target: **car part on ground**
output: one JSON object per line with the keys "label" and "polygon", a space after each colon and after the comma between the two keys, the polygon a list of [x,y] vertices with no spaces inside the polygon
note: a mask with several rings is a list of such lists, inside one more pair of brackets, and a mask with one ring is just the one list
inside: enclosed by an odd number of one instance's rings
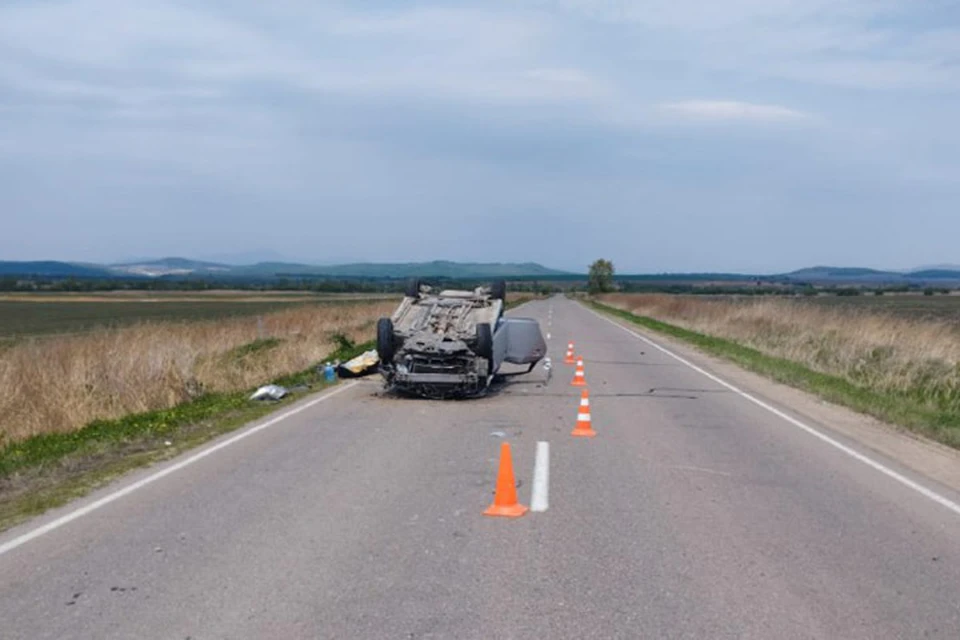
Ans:
{"label": "car part on ground", "polygon": [[259,388],[250,396],[250,400],[269,400],[278,401],[289,395],[289,390],[284,387],[279,385],[269,384]]}
{"label": "car part on ground", "polygon": [[259,387],[249,398],[252,401],[279,401],[293,394],[309,391],[311,387],[306,384],[300,384],[288,388],[280,385],[272,384]]}
{"label": "car part on ground", "polygon": [[408,284],[405,297],[391,318],[381,318],[377,327],[377,349],[386,386],[403,393],[437,399],[476,396],[485,392],[503,363],[529,365],[529,372],[546,354],[546,345],[536,319],[504,317],[505,283],[501,281],[472,291],[454,290],[436,290],[415,280]]}
{"label": "car part on ground", "polygon": [[338,375],[342,378],[347,378],[360,377],[374,373],[378,370],[380,361],[377,350],[370,350],[338,366],[337,371]]}

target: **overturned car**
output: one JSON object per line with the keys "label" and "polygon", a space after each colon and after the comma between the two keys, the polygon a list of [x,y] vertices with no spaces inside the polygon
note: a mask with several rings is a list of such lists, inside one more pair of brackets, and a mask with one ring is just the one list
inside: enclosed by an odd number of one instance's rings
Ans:
{"label": "overturned car", "polygon": [[528,370],[505,375],[530,372],[546,354],[546,345],[536,320],[504,316],[505,283],[499,280],[490,287],[479,287],[473,291],[451,290],[436,290],[415,280],[407,285],[405,297],[391,318],[380,318],[377,329],[377,349],[381,364],[380,369],[387,387],[400,392],[434,399],[477,396],[486,391],[503,364],[528,365]]}

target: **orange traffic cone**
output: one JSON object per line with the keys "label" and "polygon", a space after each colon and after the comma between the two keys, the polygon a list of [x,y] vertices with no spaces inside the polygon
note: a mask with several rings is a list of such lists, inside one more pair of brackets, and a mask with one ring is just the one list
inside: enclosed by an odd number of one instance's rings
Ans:
{"label": "orange traffic cone", "polygon": [[582,358],[577,360],[577,365],[574,378],[571,383],[571,386],[587,386],[585,378],[584,366]]}
{"label": "orange traffic cone", "polygon": [[528,507],[518,504],[510,446],[506,441],[501,444],[501,455],[496,490],[493,504],[485,511],[484,515],[516,518],[522,516],[528,511]]}
{"label": "orange traffic cone", "polygon": [[597,435],[592,426],[589,398],[589,392],[585,388],[582,392],[580,404],[576,426],[571,435],[577,437],[593,437]]}
{"label": "orange traffic cone", "polygon": [[564,360],[564,364],[572,365],[576,362],[574,354],[574,345],[572,342],[568,344],[567,351]]}

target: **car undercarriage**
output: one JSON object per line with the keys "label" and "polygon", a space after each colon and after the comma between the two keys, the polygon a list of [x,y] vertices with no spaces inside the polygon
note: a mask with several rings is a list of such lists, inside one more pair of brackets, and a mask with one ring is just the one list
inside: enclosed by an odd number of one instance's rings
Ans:
{"label": "car undercarriage", "polygon": [[381,362],[381,371],[387,387],[401,393],[435,399],[441,399],[478,396],[486,392],[504,362],[529,365],[530,371],[546,354],[546,346],[536,322],[529,319],[504,317],[505,283],[499,282],[490,287],[479,287],[473,291],[451,290],[436,291],[414,280],[407,288],[406,295],[391,318],[382,318],[378,324],[377,347]]}

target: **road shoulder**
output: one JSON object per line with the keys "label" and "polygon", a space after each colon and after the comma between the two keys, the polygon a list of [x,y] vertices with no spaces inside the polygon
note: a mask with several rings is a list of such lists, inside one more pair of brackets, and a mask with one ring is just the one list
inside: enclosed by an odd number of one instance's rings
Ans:
{"label": "road shoulder", "polygon": [[960,452],[901,428],[828,402],[806,392],[769,379],[699,350],[679,340],[654,332],[611,314],[593,311],[611,321],[658,344],[745,391],[787,409],[799,417],[824,426],[874,452],[887,457],[919,474],[960,493]]}

